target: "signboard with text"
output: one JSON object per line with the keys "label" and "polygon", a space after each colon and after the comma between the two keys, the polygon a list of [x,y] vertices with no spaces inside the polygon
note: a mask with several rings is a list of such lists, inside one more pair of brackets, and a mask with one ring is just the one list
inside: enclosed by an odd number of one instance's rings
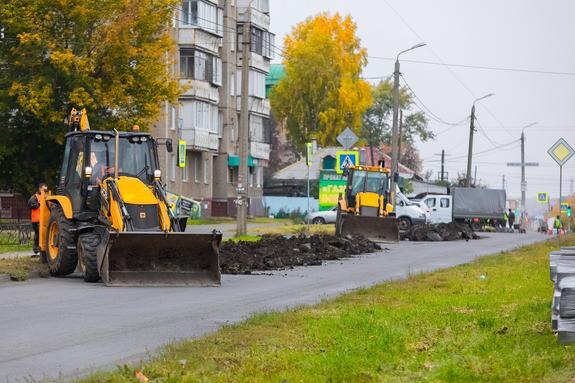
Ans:
{"label": "signboard with text", "polygon": [[335,171],[331,170],[320,170],[319,189],[319,210],[322,211],[328,210],[338,204],[338,198],[340,193],[345,193],[346,179]]}

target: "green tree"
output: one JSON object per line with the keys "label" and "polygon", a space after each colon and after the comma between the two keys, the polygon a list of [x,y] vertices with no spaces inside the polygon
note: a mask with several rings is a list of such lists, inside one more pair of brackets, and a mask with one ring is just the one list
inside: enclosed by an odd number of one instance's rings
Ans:
{"label": "green tree", "polygon": [[40,180],[53,181],[62,155],[62,144],[66,129],[64,121],[72,107],[87,108],[92,128],[106,130],[114,128],[125,129],[137,123],[145,130],[158,116],[162,101],[176,100],[179,91],[177,81],[169,74],[169,57],[175,46],[166,28],[177,4],[177,0],[28,0],[4,0],[0,9],[0,21],[4,28],[5,36],[0,42],[0,132],[3,138],[0,147],[0,188],[20,191],[35,190],[34,184]]}
{"label": "green tree", "polygon": [[[367,143],[373,154],[373,148],[382,145],[391,146],[391,132],[393,113],[393,83],[389,80],[384,80],[372,86],[372,103],[363,116],[363,124],[361,132],[361,136]],[[401,160],[403,164],[416,171],[421,170],[421,162],[418,151],[415,147],[415,140],[419,139],[422,143],[434,138],[434,134],[428,127],[428,120],[425,114],[420,111],[412,111],[415,105],[411,94],[407,88],[400,88],[400,109],[404,112],[403,116],[402,133],[400,138],[401,142]]]}
{"label": "green tree", "polygon": [[270,96],[273,113],[286,127],[290,138],[298,150],[303,151],[305,142],[315,136],[319,144],[325,146],[336,144],[336,136],[348,126],[358,134],[360,130],[362,115],[371,103],[371,94],[369,84],[360,78],[361,72],[367,62],[367,52],[361,45],[356,33],[357,28],[350,16],[343,17],[336,13],[333,17],[327,13],[322,13],[296,25],[284,41],[284,65],[286,74],[272,91]]}

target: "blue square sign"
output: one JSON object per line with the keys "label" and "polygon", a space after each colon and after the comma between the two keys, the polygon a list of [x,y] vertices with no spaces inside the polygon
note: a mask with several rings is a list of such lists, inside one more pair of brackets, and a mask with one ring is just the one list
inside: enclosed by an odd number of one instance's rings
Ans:
{"label": "blue square sign", "polygon": [[346,167],[354,166],[359,165],[359,151],[337,151],[336,154],[336,171],[341,174]]}

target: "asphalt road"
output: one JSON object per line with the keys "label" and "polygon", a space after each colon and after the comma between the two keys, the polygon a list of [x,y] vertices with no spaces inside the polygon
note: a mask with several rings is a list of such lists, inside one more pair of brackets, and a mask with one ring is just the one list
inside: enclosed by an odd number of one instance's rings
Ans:
{"label": "asphalt road", "polygon": [[80,277],[39,279],[19,284],[0,284],[0,382],[22,382],[48,378],[59,380],[83,374],[95,369],[112,368],[118,364],[137,361],[147,357],[161,346],[174,340],[198,336],[215,330],[221,325],[239,321],[257,312],[286,309],[294,306],[313,303],[355,288],[363,287],[389,280],[403,278],[411,274],[447,267],[471,261],[477,257],[546,239],[541,233],[522,234],[485,234],[486,238],[470,242],[415,243],[405,242],[388,246],[388,251],[306,268],[300,268],[271,275],[224,276],[220,288],[114,288],[84,283]]}

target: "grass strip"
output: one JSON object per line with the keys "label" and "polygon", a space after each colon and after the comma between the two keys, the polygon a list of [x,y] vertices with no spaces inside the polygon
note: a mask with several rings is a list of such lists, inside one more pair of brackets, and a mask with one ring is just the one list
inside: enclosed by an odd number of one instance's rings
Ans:
{"label": "grass strip", "polygon": [[463,382],[523,382],[534,381],[553,382],[570,381],[575,375],[575,351],[573,347],[559,345],[550,329],[550,307],[553,286],[549,280],[548,253],[557,247],[575,244],[575,236],[558,239],[479,259],[473,263],[435,272],[418,275],[403,281],[392,282],[353,292],[317,305],[279,313],[262,314],[238,325],[227,326],[210,336],[172,345],[156,358],[137,368],[124,366],[113,372],[96,374],[81,380],[86,383],[107,382],[133,382],[138,369],[153,382],[380,382],[442,381]]}
{"label": "grass strip", "polygon": [[27,280],[30,274],[30,273],[37,272],[47,275],[48,271],[47,265],[41,263],[39,257],[16,257],[14,258],[0,259],[0,274],[8,274],[12,280],[17,281]]}

